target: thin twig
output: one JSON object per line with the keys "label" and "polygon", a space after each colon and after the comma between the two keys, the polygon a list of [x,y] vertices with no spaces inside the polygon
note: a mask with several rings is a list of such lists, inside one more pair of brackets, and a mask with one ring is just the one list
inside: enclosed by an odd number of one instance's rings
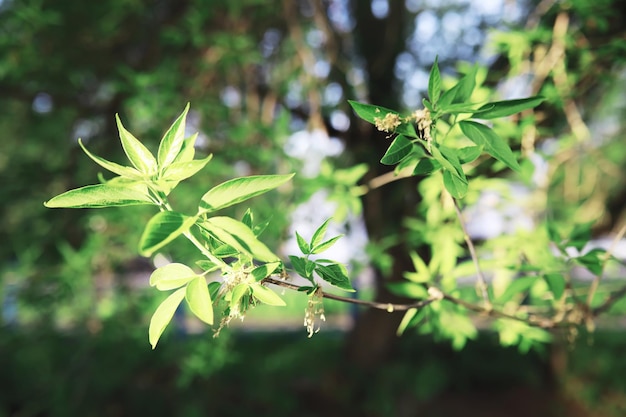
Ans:
{"label": "thin twig", "polygon": [[598,315],[607,311],[618,301],[623,297],[626,296],[626,286],[625,286],[611,294],[607,298],[604,303],[597,307],[591,310],[594,317],[598,316]]}
{"label": "thin twig", "polygon": [[453,197],[453,200],[456,213],[458,219],[462,229],[465,241],[467,245],[477,273],[478,282],[482,295],[485,305],[489,308],[491,308],[491,303],[489,299],[488,290],[488,286],[481,269],[479,263],[476,251],[472,241],[467,230],[467,228],[462,216],[462,213],[459,206],[457,199]]}

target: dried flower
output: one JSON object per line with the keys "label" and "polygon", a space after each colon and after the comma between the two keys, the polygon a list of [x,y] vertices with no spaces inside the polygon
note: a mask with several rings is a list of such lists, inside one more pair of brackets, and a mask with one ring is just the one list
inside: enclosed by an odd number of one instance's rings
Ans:
{"label": "dried flower", "polygon": [[[325,321],[323,302],[323,294],[321,288],[318,287],[308,298],[307,307],[305,310],[304,325],[306,328],[309,338],[320,330],[320,322],[317,322],[316,317],[319,316],[319,321]],[[316,327],[316,321],[317,323],[317,328]]]}
{"label": "dried flower", "polygon": [[425,109],[417,110],[415,111],[412,116],[416,123],[418,132],[421,138],[427,141],[427,148],[429,153],[432,140],[431,133],[431,127],[433,123],[430,113],[429,109],[423,108]]}
{"label": "dried flower", "polygon": [[401,120],[398,114],[392,113],[388,113],[383,117],[385,118],[375,117],[374,120],[376,128],[380,131],[388,132],[388,133],[392,132],[401,124]]}

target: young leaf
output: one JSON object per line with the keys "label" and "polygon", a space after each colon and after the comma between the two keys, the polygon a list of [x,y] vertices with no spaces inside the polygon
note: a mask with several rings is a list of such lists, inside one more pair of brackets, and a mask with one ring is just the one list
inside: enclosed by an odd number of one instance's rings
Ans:
{"label": "young leaf", "polygon": [[254,277],[256,281],[260,281],[270,276],[277,268],[280,264],[280,262],[274,262],[261,265],[253,269],[250,273]]}
{"label": "young leaf", "polygon": [[161,176],[161,179],[172,181],[181,181],[194,175],[206,166],[207,163],[212,159],[212,155],[210,155],[203,159],[196,160],[175,162],[170,164],[164,171]]}
{"label": "young leaf", "polygon": [[201,320],[209,325],[213,324],[213,313],[212,302],[206,280],[203,276],[198,276],[187,285],[186,290],[185,297],[188,305],[193,314]]}
{"label": "young leaf", "polygon": [[181,114],[178,118],[177,118],[166,132],[161,140],[158,151],[158,165],[161,171],[161,172],[173,162],[179,154],[183,145],[185,129],[185,121],[189,108],[189,102]]}
{"label": "young leaf", "polygon": [[107,160],[89,152],[83,144],[81,139],[78,140],[79,145],[86,154],[95,162],[99,165],[108,170],[120,176],[132,179],[141,179],[144,177],[140,172],[133,168],[120,165],[116,163]]}
{"label": "young leaf", "polygon": [[[385,117],[388,113],[398,115],[402,122],[403,118],[397,111],[385,108],[386,107],[372,105],[349,100],[347,100],[357,115],[364,120],[372,124],[376,125],[376,120]],[[403,121],[395,130],[394,133],[402,134],[410,137],[419,138],[415,129],[412,123]]]}
{"label": "young leaf", "polygon": [[307,272],[306,266],[308,261],[304,258],[299,257],[291,255],[289,255],[289,258],[294,269],[296,273],[297,273],[304,278],[310,279],[312,277]]}
{"label": "young leaf", "polygon": [[422,299],[426,299],[429,297],[427,289],[422,285],[416,283],[414,282],[402,281],[400,282],[395,282],[387,284],[387,287],[393,294],[418,300]]}
{"label": "young leaf", "polygon": [[169,211],[160,212],[153,216],[148,222],[140,239],[139,247],[139,251],[142,256],[150,256],[156,251],[170,242],[180,235],[188,231],[191,226],[195,223],[196,217],[189,217],[177,212]]}
{"label": "young leaf", "polygon": [[450,89],[442,95],[439,101],[439,106],[442,111],[446,112],[450,105],[456,103],[462,103],[467,101],[471,96],[475,87],[475,82],[477,71],[477,67],[476,65]]}
{"label": "young leaf", "polygon": [[310,247],[314,247],[320,244],[323,240],[327,231],[328,226],[331,219],[329,218],[320,225],[314,233],[311,240]]}
{"label": "young leaf", "polygon": [[193,160],[195,155],[195,143],[198,137],[198,133],[194,133],[194,134],[184,140],[181,149],[173,162],[187,162]]}
{"label": "young leaf", "polygon": [[393,165],[397,163],[410,153],[413,147],[413,143],[409,140],[403,135],[398,135],[393,141],[380,161],[382,164],[389,165]]}
{"label": "young leaf", "polygon": [[211,261],[207,260],[200,260],[195,262],[196,265],[204,271],[207,272],[211,272],[217,270],[220,266]]}
{"label": "young leaf", "polygon": [[162,302],[156,310],[151,319],[149,327],[149,341],[153,349],[155,348],[161,335],[171,320],[176,310],[184,298],[185,298],[186,288],[181,288],[170,295]]}
{"label": "young leaf", "polygon": [[484,119],[493,119],[512,115],[520,112],[524,110],[536,107],[546,99],[540,95],[528,98],[502,101],[488,103],[483,106],[474,112],[473,117]]}
{"label": "young leaf", "polygon": [[308,242],[296,231],[296,240],[299,248],[302,253],[306,255],[310,254],[310,246]]}
{"label": "young leaf", "polygon": [[565,285],[565,280],[561,274],[557,273],[545,273],[543,277],[547,284],[551,292],[553,293],[555,300],[559,300],[562,296],[564,292],[566,284]]}
{"label": "young leaf", "polygon": [[464,164],[472,162],[478,158],[481,155],[483,148],[482,146],[470,146],[461,148],[456,151],[460,164]]}
{"label": "young leaf", "polygon": [[418,312],[418,309],[414,308],[410,308],[412,309],[407,310],[396,332],[397,336],[401,336],[414,320],[413,319],[417,316]]}
{"label": "young leaf", "polygon": [[138,170],[144,174],[151,175],[157,172],[157,164],[156,160],[150,151],[137,139],[129,132],[124,127],[118,115],[116,115],[116,121],[122,146],[129,160]]}
{"label": "young leaf", "polygon": [[147,186],[142,183],[129,182],[122,185],[116,185],[108,183],[95,185],[86,186],[68,191],[56,196],[43,204],[49,208],[100,208],[118,206],[140,205],[147,204],[155,204],[149,197]]}
{"label": "young leaf", "polygon": [[441,89],[441,78],[439,69],[438,64],[438,57],[436,57],[433,65],[430,72],[428,86],[428,95],[431,103],[435,107],[440,97]]}
{"label": "young leaf", "polygon": [[468,183],[466,179],[464,180],[454,175],[448,170],[443,170],[443,179],[444,185],[447,191],[455,198],[463,198],[466,194],[468,190]]}
{"label": "young leaf", "polygon": [[250,290],[250,286],[248,284],[244,283],[240,283],[233,288],[230,301],[232,307],[234,305],[238,305],[242,297],[249,294]]}
{"label": "young leaf", "polygon": [[251,209],[249,207],[244,214],[242,218],[242,223],[243,223],[248,227],[251,229],[253,229],[253,219],[254,217]]}
{"label": "young leaf", "polygon": [[150,286],[155,287],[161,291],[166,291],[179,288],[185,285],[198,276],[193,270],[184,264],[176,263],[171,263],[155,270],[150,277]]}
{"label": "young leaf", "polygon": [[443,154],[445,148],[441,149],[434,145],[431,149],[432,154],[436,161],[440,163],[444,169],[448,171],[453,175],[462,180],[467,181],[461,166],[458,160],[452,150]]}
{"label": "young leaf", "polygon": [[250,255],[259,260],[269,262],[274,262],[279,260],[277,256],[263,243],[262,243],[246,225],[239,221],[229,217],[221,216],[217,216],[209,219],[201,225],[211,233],[214,234],[216,238],[242,252]]}
{"label": "young leaf", "polygon": [[432,158],[422,158],[418,163],[413,171],[413,175],[428,175],[440,169],[441,165],[439,162]]}
{"label": "young leaf", "polygon": [[535,283],[538,278],[537,276],[527,276],[518,278],[511,282],[511,283],[500,297],[496,300],[501,303],[505,303],[512,299],[516,295],[525,292]]}
{"label": "young leaf", "polygon": [[312,254],[318,254],[325,251],[331,247],[336,241],[340,239],[343,235],[339,235],[317,245],[312,248],[311,253]]}
{"label": "young leaf", "polygon": [[216,186],[203,195],[199,209],[204,212],[212,212],[241,202],[269,191],[281,185],[291,179],[294,174],[287,175],[265,175],[244,177],[232,179]]}
{"label": "young leaf", "polygon": [[250,285],[254,297],[263,303],[274,306],[285,306],[286,304],[284,300],[274,292],[268,288],[260,284],[256,283]]}
{"label": "young leaf", "polygon": [[458,123],[464,135],[478,145],[483,146],[485,151],[495,158],[499,160],[512,169],[519,172],[521,169],[511,149],[504,140],[497,135],[492,129],[485,125],[474,121],[465,120]]}
{"label": "young leaf", "polygon": [[329,265],[325,265],[317,264],[315,270],[320,277],[325,281],[338,288],[342,289],[346,291],[354,292],[355,291],[352,287],[350,281],[344,268],[338,264],[334,263]]}

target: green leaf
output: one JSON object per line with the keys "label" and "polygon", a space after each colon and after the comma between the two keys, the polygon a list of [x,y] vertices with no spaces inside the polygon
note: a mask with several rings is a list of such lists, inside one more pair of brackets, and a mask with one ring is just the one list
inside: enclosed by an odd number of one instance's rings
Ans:
{"label": "green leaf", "polygon": [[200,203],[200,210],[206,212],[212,212],[241,202],[269,191],[283,184],[292,178],[294,174],[287,175],[267,175],[243,177],[230,180],[216,186],[204,194]]}
{"label": "green leaf", "polygon": [[390,113],[398,115],[403,122],[395,129],[395,133],[402,134],[411,137],[418,138],[415,128],[411,122],[403,121],[404,119],[397,111],[386,108],[385,107],[362,103],[350,100],[347,100],[357,115],[364,120],[372,124],[376,125],[376,119],[384,118],[386,114]]}
{"label": "green leaf", "polygon": [[413,172],[413,175],[428,175],[438,170],[442,167],[439,162],[432,158],[422,158],[418,163]]}
{"label": "green leaf", "polygon": [[512,299],[515,296],[521,293],[528,291],[533,284],[537,281],[538,277],[536,276],[529,276],[517,278],[511,282],[504,292],[497,300],[501,303],[505,303]]}
{"label": "green leaf", "polygon": [[207,163],[212,159],[212,155],[210,155],[203,159],[187,161],[181,161],[172,163],[166,168],[161,176],[161,179],[172,181],[181,181],[194,175],[206,166]]}
{"label": "green leaf", "polygon": [[211,261],[207,260],[200,260],[195,262],[196,265],[204,271],[207,272],[211,272],[215,270],[219,269],[220,266]]}
{"label": "green leaf", "polygon": [[408,282],[404,281],[402,282],[395,282],[387,284],[388,288],[393,294],[418,300],[425,299],[429,297],[427,290],[423,285],[418,284],[414,282]]}
{"label": "green leaf", "polygon": [[504,140],[497,135],[491,128],[478,122],[466,120],[458,123],[464,135],[466,136],[476,144],[480,146],[484,146],[484,150],[492,156],[514,170],[521,171],[521,169],[511,149]]}
{"label": "green leaf", "polygon": [[184,142],[185,125],[185,121],[189,108],[189,103],[187,103],[186,107],[178,118],[177,118],[166,132],[161,140],[158,151],[158,165],[161,171],[161,172],[171,164],[173,163],[180,152]]}
{"label": "green leaf", "polygon": [[270,276],[277,268],[280,264],[280,262],[272,262],[274,263],[269,263],[255,267],[250,273],[254,277],[256,281],[260,281]]}
{"label": "green leaf", "polygon": [[255,283],[250,285],[254,297],[263,303],[274,306],[285,306],[286,304],[284,300],[277,294],[268,288],[258,283]]}
{"label": "green leaf", "polygon": [[411,252],[410,255],[415,272],[405,272],[404,277],[409,280],[416,283],[426,283],[431,281],[433,277],[431,272],[426,264],[419,254],[415,252]]}
{"label": "green leaf", "polygon": [[255,236],[251,229],[241,222],[235,219],[224,216],[217,216],[209,219],[202,224],[203,227],[221,241],[237,249],[241,252],[248,254],[261,261],[272,262],[279,260],[277,256],[263,243]]}
{"label": "green leaf", "polygon": [[169,211],[160,212],[153,216],[148,222],[140,239],[139,247],[139,251],[142,256],[150,256],[156,251],[175,239],[175,238],[189,230],[191,226],[195,223],[196,217],[189,217],[177,212]]}
{"label": "green leaf", "polygon": [[220,291],[223,284],[217,281],[213,281],[208,284],[208,287],[210,295],[212,300],[217,300],[220,295]]}
{"label": "green leaf", "polygon": [[331,219],[330,218],[325,221],[317,228],[312,237],[311,240],[310,244],[311,248],[315,247],[320,244],[323,240],[327,231],[329,223]]}
{"label": "green leaf", "polygon": [[239,250],[231,246],[226,244],[223,244],[218,246],[210,252],[214,255],[219,258],[236,257],[240,252]]}
{"label": "green leaf", "polygon": [[394,165],[400,161],[409,154],[410,154],[413,148],[413,143],[403,135],[398,135],[393,141],[380,161],[382,164],[389,165]]}
{"label": "green leaf", "polygon": [[122,146],[130,162],[141,172],[148,175],[152,175],[156,173],[157,169],[157,164],[156,160],[150,151],[137,139],[129,132],[124,127],[118,115],[116,113],[116,121]]}
{"label": "green leaf", "polygon": [[120,176],[132,179],[136,179],[139,180],[143,178],[143,174],[133,168],[120,165],[116,163],[107,160],[89,152],[83,144],[81,139],[78,140],[79,145],[86,154],[95,162],[99,165],[108,170]]}
{"label": "green leaf", "polygon": [[310,254],[310,246],[308,242],[296,231],[296,240],[299,248],[302,253],[306,255]]}
{"label": "green leaf", "polygon": [[456,104],[452,104],[446,107],[445,112],[446,113],[452,114],[456,114],[475,113],[477,104],[473,103],[458,103]]}
{"label": "green leaf", "polygon": [[467,180],[460,164],[456,155],[453,150],[450,150],[449,148],[433,146],[431,150],[433,157],[441,164],[443,168],[462,181],[467,182]]}
{"label": "green leaf", "polygon": [[306,263],[307,265],[307,259],[300,257],[289,255],[289,258],[291,262],[292,266],[296,273],[297,273],[304,278],[310,279],[310,274],[307,274]]}
{"label": "green leaf", "polygon": [[474,112],[473,117],[484,119],[493,119],[512,115],[520,112],[524,110],[536,107],[546,99],[540,95],[528,98],[502,101],[488,103],[483,106]]}
{"label": "green leaf", "polygon": [[149,197],[147,186],[145,184],[136,182],[112,185],[108,183],[86,186],[68,191],[56,196],[43,204],[50,208],[100,208],[118,206],[140,205],[147,204],[155,204]]}
{"label": "green leaf", "polygon": [[352,287],[345,268],[335,262],[334,264],[326,265],[317,264],[315,268],[315,272],[320,276],[320,278],[334,286],[343,290],[352,292],[356,291]]}
{"label": "green leaf", "polygon": [[153,349],[155,348],[161,335],[171,320],[176,310],[184,298],[185,298],[186,288],[181,288],[170,295],[159,305],[151,319],[149,327],[149,341]]}
{"label": "green leaf", "polygon": [[475,87],[475,82],[477,71],[477,67],[475,64],[468,73],[464,76],[450,89],[443,93],[439,101],[439,106],[442,111],[446,112],[450,105],[456,103],[465,103],[471,96]]}
{"label": "green leaf", "polygon": [[460,164],[464,164],[472,162],[478,158],[482,154],[483,148],[482,146],[469,146],[467,147],[461,148],[457,150],[457,154]]}
{"label": "green leaf", "polygon": [[193,160],[195,155],[195,143],[198,137],[198,133],[194,133],[194,134],[184,140],[181,149],[179,153],[175,158],[174,162],[187,162]]}
{"label": "green leaf", "polygon": [[407,310],[402,320],[397,329],[396,334],[400,337],[410,325],[413,321],[413,319],[417,316],[418,312],[419,311],[415,308],[410,308],[412,309]]}
{"label": "green leaf", "polygon": [[240,283],[233,288],[230,301],[231,305],[231,306],[238,305],[241,298],[249,294],[250,288],[249,284],[244,283]]}
{"label": "green leaf", "polygon": [[598,248],[590,251],[581,256],[573,259],[575,262],[585,267],[595,275],[599,275],[602,273],[604,261],[604,258],[606,254],[606,250]]}
{"label": "green leaf", "polygon": [[565,280],[561,274],[555,273],[547,273],[543,275],[543,277],[547,284],[551,292],[553,293],[555,300],[559,300],[562,296],[564,292],[565,288]]}
{"label": "green leaf", "polygon": [[242,223],[243,223],[248,227],[251,229],[253,229],[253,219],[254,217],[251,209],[249,207],[244,214],[242,218]]}
{"label": "green leaf", "polygon": [[330,248],[336,241],[340,239],[343,235],[339,235],[339,236],[334,237],[313,247],[311,251],[311,254],[318,254]]}
{"label": "green leaf", "polygon": [[185,297],[188,305],[193,314],[201,320],[209,325],[213,324],[213,311],[211,298],[205,277],[203,276],[198,276],[187,285],[186,290]]}
{"label": "green leaf", "polygon": [[448,170],[443,170],[443,179],[444,185],[447,191],[455,198],[463,198],[466,194],[468,190],[468,183],[466,179],[464,180],[454,175]]}
{"label": "green leaf", "polygon": [[185,285],[198,276],[191,268],[186,265],[178,263],[171,263],[155,270],[150,277],[150,286],[155,287],[161,291],[166,291],[179,288]]}
{"label": "green leaf", "polygon": [[428,90],[428,95],[431,102],[435,107],[440,97],[441,91],[441,78],[439,69],[438,64],[438,57],[436,57],[434,63],[432,67],[429,75]]}

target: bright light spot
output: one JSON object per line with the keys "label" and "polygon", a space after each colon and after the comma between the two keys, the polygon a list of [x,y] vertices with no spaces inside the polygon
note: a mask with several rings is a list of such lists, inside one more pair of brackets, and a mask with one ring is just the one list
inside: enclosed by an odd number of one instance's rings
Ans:
{"label": "bright light spot", "polygon": [[239,91],[235,87],[231,86],[227,86],[221,91],[220,96],[221,99],[224,104],[225,105],[230,108],[234,108],[239,106],[241,102],[241,95]]}
{"label": "bright light spot", "polygon": [[32,107],[35,112],[41,114],[45,114],[51,112],[53,108],[53,102],[52,97],[48,94],[43,92],[39,92],[35,97],[32,103]]}
{"label": "bright light spot", "polygon": [[344,112],[339,110],[336,110],[331,113],[330,122],[333,128],[339,131],[345,132],[349,129],[350,125],[350,120],[348,116]]}
{"label": "bright light spot", "polygon": [[307,33],[306,38],[309,45],[314,48],[318,48],[322,47],[326,39],[324,32],[318,29],[312,29]]}
{"label": "bright light spot", "polygon": [[387,17],[389,12],[389,5],[388,0],[371,0],[371,10],[373,15],[378,19],[383,19]]}
{"label": "bright light spot", "polygon": [[397,57],[394,70],[395,76],[400,79],[404,79],[415,69],[416,63],[414,58],[411,54],[407,52],[403,52]]}
{"label": "bright light spot", "polygon": [[343,90],[340,84],[333,82],[326,87],[324,91],[324,102],[326,105],[333,106],[337,105],[343,97]]}
{"label": "bright light spot", "polygon": [[437,31],[439,27],[439,20],[435,13],[430,11],[424,11],[417,16],[415,20],[415,36],[417,41],[421,42],[425,42],[432,38],[432,37]]}
{"label": "bright light spot", "polygon": [[320,60],[315,63],[315,64],[313,72],[317,77],[322,78],[326,78],[330,72],[330,64],[326,61]]}

